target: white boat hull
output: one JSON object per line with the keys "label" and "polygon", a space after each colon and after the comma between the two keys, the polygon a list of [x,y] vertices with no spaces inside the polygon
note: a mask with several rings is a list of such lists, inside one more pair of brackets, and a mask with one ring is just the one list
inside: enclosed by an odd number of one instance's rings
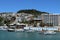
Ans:
{"label": "white boat hull", "polygon": [[56,34],[56,32],[52,31],[46,31],[48,32],[45,32],[43,33],[48,35],[51,34]]}
{"label": "white boat hull", "polygon": [[19,32],[23,32],[25,30],[23,29],[15,29],[15,31]]}

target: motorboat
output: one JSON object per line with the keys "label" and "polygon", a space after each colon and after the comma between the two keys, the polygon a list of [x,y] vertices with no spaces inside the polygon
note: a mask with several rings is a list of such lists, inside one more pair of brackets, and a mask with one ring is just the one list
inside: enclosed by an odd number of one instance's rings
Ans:
{"label": "motorboat", "polygon": [[56,34],[56,32],[52,31],[45,31],[44,34],[48,35],[52,34]]}
{"label": "motorboat", "polygon": [[7,29],[7,31],[12,32],[16,31],[14,30],[16,29]]}
{"label": "motorboat", "polygon": [[26,30],[26,32],[34,32],[34,30]]}
{"label": "motorboat", "polygon": [[24,29],[15,29],[16,32],[24,32]]}
{"label": "motorboat", "polygon": [[34,29],[33,31],[30,27],[27,29],[25,29],[25,32],[34,32]]}
{"label": "motorboat", "polygon": [[43,30],[38,33],[43,34],[49,35],[51,34],[55,34],[57,33],[52,30],[45,30],[41,29]]}

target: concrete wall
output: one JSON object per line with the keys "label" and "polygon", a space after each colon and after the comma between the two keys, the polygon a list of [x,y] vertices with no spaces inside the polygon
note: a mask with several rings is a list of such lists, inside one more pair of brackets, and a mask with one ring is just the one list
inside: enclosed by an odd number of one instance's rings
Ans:
{"label": "concrete wall", "polygon": [[58,26],[60,26],[60,14],[58,17]]}
{"label": "concrete wall", "polygon": [[58,19],[58,15],[52,15],[54,14],[50,15],[51,14],[47,15],[42,15],[43,19],[42,19],[44,23],[53,23],[54,26],[59,26],[57,25],[60,24],[60,22],[58,23],[59,19],[60,20],[60,15]]}

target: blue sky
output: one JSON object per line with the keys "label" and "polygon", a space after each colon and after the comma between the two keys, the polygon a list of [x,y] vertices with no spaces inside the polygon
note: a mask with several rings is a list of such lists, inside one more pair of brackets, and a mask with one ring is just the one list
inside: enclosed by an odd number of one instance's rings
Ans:
{"label": "blue sky", "polygon": [[41,11],[43,11],[51,13],[60,13],[60,0],[0,0],[0,12],[17,12],[18,10],[27,9],[35,9]]}

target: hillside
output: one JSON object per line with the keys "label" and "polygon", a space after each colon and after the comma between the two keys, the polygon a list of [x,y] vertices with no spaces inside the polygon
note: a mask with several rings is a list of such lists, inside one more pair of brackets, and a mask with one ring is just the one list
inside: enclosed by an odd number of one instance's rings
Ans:
{"label": "hillside", "polygon": [[49,13],[40,11],[33,9],[26,9],[24,10],[20,10],[16,12],[19,13],[26,13],[36,15],[46,14],[50,14]]}

